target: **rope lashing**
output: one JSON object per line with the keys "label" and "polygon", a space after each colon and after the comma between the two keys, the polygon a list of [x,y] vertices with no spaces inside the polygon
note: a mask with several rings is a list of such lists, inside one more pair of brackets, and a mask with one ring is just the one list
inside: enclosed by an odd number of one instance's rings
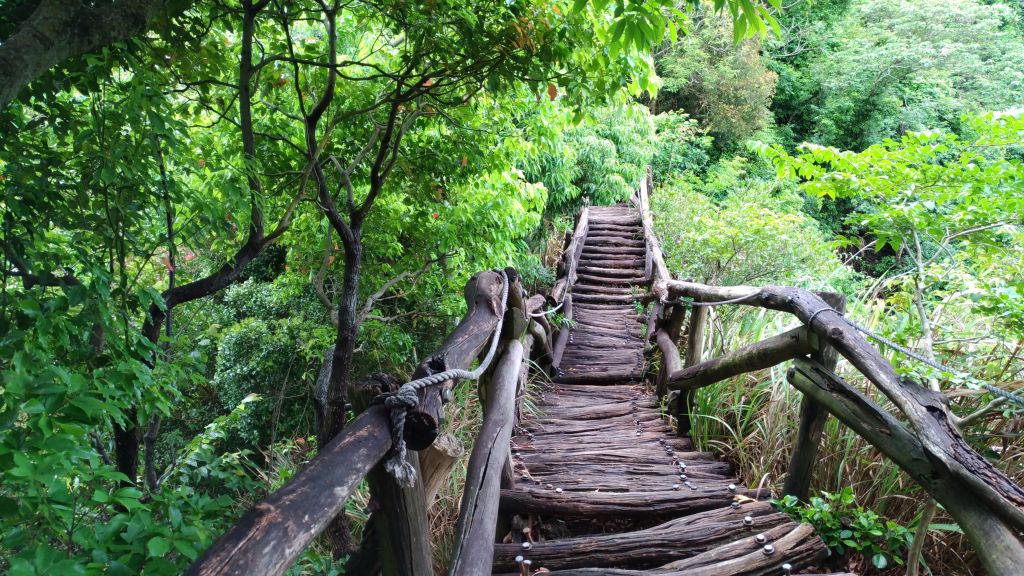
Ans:
{"label": "rope lashing", "polygon": [[501,309],[498,313],[498,321],[493,333],[488,352],[477,368],[471,371],[460,369],[451,369],[414,380],[402,385],[398,391],[393,394],[381,395],[374,399],[374,403],[383,403],[388,410],[391,422],[392,442],[392,450],[385,463],[385,468],[402,487],[409,487],[415,484],[416,469],[407,461],[407,449],[404,437],[404,429],[408,411],[419,406],[419,391],[427,387],[436,385],[449,380],[476,380],[485,372],[493,360],[502,331],[504,315],[506,309],[509,290],[509,282],[507,274],[502,270],[495,270],[500,274],[502,281]]}

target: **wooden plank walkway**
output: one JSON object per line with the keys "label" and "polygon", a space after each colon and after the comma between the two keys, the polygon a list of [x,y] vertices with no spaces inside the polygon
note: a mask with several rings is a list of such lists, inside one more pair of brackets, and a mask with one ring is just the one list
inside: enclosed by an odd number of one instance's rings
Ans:
{"label": "wooden plank walkway", "polygon": [[799,525],[754,496],[712,453],[694,451],[689,438],[679,438],[661,416],[658,399],[647,392],[642,382],[645,371],[645,319],[634,299],[649,288],[645,257],[647,249],[639,216],[627,206],[590,208],[588,228],[572,289],[573,326],[553,386],[537,398],[538,416],[525,415],[512,441],[514,487],[502,491],[500,505],[510,531],[495,548],[493,571],[499,574],[532,574],[543,568],[554,574],[685,574],[698,576],[795,573],[821,559],[826,550],[808,525]]}

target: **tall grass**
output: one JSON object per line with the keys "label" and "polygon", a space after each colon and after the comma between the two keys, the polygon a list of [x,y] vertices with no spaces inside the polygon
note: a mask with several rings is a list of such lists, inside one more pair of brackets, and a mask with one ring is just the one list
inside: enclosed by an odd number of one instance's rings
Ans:
{"label": "tall grass", "polygon": [[[753,486],[762,482],[774,497],[780,494],[798,426],[801,394],[786,383],[784,365],[734,378],[702,389],[697,394],[694,440],[700,448],[715,451],[733,463],[742,480]],[[834,418],[828,418],[812,480],[812,491],[838,492],[845,486],[853,487],[859,504],[910,528],[916,528],[921,507],[928,497],[911,479],[874,448]],[[989,336],[992,320],[969,315],[951,306],[936,323],[962,336],[941,345],[941,355],[946,362],[961,361],[960,368],[988,378],[990,382],[1016,389],[1021,383],[1014,379],[1024,367],[1015,357],[1014,347],[1020,345]],[[705,344],[704,358],[711,358],[793,327],[796,323],[792,316],[761,309],[737,307],[715,309],[711,319],[711,335]],[[1010,413],[1009,418],[991,417],[965,431],[974,446],[1019,482],[1023,479],[1024,444],[1020,437],[1021,421]],[[953,521],[941,511],[933,521],[924,559],[934,574],[967,575],[982,574],[970,546]],[[852,298],[848,306],[850,316],[874,331],[891,334],[905,328],[906,317],[882,314],[886,304],[874,298]],[[846,362],[841,360],[837,370],[845,379],[892,414],[900,415],[890,402]],[[945,385],[943,390],[954,395],[953,411],[963,416],[985,403],[979,392]],[[880,349],[901,371],[920,368],[890,350]],[[866,564],[855,567],[862,573],[879,573]]]}

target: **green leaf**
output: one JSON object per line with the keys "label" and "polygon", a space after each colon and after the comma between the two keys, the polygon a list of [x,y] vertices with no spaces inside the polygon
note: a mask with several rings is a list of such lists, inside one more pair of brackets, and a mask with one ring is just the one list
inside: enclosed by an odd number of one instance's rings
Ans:
{"label": "green leaf", "polygon": [[157,536],[150,539],[147,543],[147,549],[149,557],[163,557],[170,549],[171,545],[165,538]]}

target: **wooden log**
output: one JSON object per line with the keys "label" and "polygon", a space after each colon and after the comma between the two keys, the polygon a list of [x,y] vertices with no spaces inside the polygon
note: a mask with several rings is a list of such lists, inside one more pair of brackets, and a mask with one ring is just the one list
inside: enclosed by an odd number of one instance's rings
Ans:
{"label": "wooden log", "polygon": [[[501,509],[516,513],[535,513],[567,517],[640,518],[666,514],[684,515],[729,506],[735,494],[727,489],[727,484],[711,485],[694,490],[685,489],[635,493],[567,492],[557,493],[553,490],[527,488],[501,492]],[[749,491],[743,487],[737,487],[736,494],[747,495]]]}
{"label": "wooden log", "polygon": [[[796,526],[787,517],[774,512],[768,502],[754,502],[737,509],[727,507],[672,520],[650,528],[626,533],[586,536],[534,543],[528,554],[534,566],[557,570],[589,566],[629,566],[635,568],[653,568],[674,560],[691,557],[715,549],[721,545],[741,539],[752,540],[742,525],[742,518],[747,515],[754,517],[759,532],[764,532],[776,527],[785,526],[791,529]],[[515,556],[522,554],[521,546],[503,544],[495,547],[494,570],[511,571],[516,569]]]}
{"label": "wooden log", "polygon": [[669,378],[669,389],[690,391],[745,373],[765,369],[797,357],[805,356],[813,352],[813,345],[808,337],[806,327],[801,326],[753,344],[742,347],[717,358],[673,372]]}
{"label": "wooden log", "polygon": [[[703,359],[703,351],[709,310],[705,307],[692,307],[687,333],[687,347],[684,362],[684,367],[690,367],[700,364]],[[695,407],[695,391],[688,391],[680,395],[677,405],[677,411],[676,416],[678,424],[678,434],[688,437],[692,428],[692,414]],[[669,388],[672,388],[672,377],[669,376]]]}
{"label": "wooden log", "polygon": [[420,452],[419,456],[425,503],[429,509],[433,504],[440,488],[448,479],[457,462],[466,453],[461,441],[451,433],[443,433],[429,446]]}
{"label": "wooden log", "polygon": [[930,456],[943,464],[977,497],[987,502],[995,512],[1019,531],[1024,530],[1024,490],[1004,473],[971,448],[953,424],[954,420],[944,396],[900,377],[892,366],[860,333],[837,314],[823,311],[827,305],[819,296],[802,289],[770,286],[759,288],[742,286],[718,287],[674,280],[666,283],[666,287],[672,295],[690,297],[700,301],[722,301],[743,298],[743,303],[792,313],[805,323],[814,318],[814,323],[808,327],[821,336],[886,395],[907,419]]}
{"label": "wooden log", "polygon": [[814,534],[814,528],[808,524],[787,523],[769,530],[764,534],[776,551],[770,556],[764,554],[761,545],[752,538],[739,539],[733,542],[690,558],[673,562],[660,568],[659,571],[666,571],[670,574],[693,576],[733,576],[775,574],[782,574],[781,565],[787,563],[796,568],[816,563],[826,556],[826,548],[822,540]]}
{"label": "wooden log", "polygon": [[[647,248],[651,255],[651,281],[657,284],[670,280],[671,276],[665,263],[660,243],[654,230],[652,216],[650,211],[648,183],[646,179],[639,187],[634,199],[640,216]],[[663,302],[667,299],[664,293],[660,294],[656,293]]]}
{"label": "wooden log", "polygon": [[658,330],[655,335],[655,340],[659,348],[661,355],[661,366],[658,379],[656,392],[659,397],[666,396],[668,388],[668,375],[677,373],[681,368],[681,361],[678,349],[666,330]]}
{"label": "wooden log", "polygon": [[[491,270],[474,275],[467,283],[464,293],[467,304],[467,313],[457,327],[445,340],[439,350],[423,361],[413,374],[412,380],[454,368],[469,368],[478,355],[488,346],[499,319],[504,315],[506,303],[501,301],[503,288],[501,275]],[[441,389],[451,383],[444,384],[428,387],[419,392],[419,406],[407,413],[404,437],[410,450],[422,450],[431,444],[437,436],[444,416]],[[509,292],[518,288],[518,276],[513,269],[505,269],[511,285]]]}
{"label": "wooden log", "polygon": [[[382,461],[370,470],[366,477],[374,510],[368,521],[363,540],[364,549],[369,545],[367,560],[371,551],[374,558],[374,569],[379,569],[382,576],[398,576],[406,574],[424,574],[431,569],[430,547],[428,538],[429,528],[427,517],[428,502],[424,490],[425,482],[417,482],[410,486],[402,486],[386,470]],[[353,397],[357,409],[364,410],[370,407],[373,399],[380,394],[397,391],[399,386],[398,379],[385,374],[371,376],[360,383]],[[424,478],[417,453],[412,453],[406,458],[416,471],[417,479]]]}
{"label": "wooden log", "polygon": [[555,338],[552,354],[551,366],[554,371],[558,370],[564,353],[569,341],[569,337],[572,330],[571,326],[573,318],[574,308],[572,294],[567,294],[563,302],[563,316],[566,320],[566,323],[560,327]]}
{"label": "wooden log", "polygon": [[[804,396],[801,401],[798,431],[784,484],[783,494],[796,496],[801,501],[807,501],[814,466],[818,459],[818,452],[824,428],[827,420],[828,412],[818,405],[810,397]],[[838,359],[838,352],[830,346],[821,345],[811,354],[811,358],[830,371],[835,371]],[[825,302],[841,313],[845,311],[846,298],[842,294],[832,293],[821,293],[820,295]]]}
{"label": "wooden log", "polygon": [[391,448],[390,421],[383,406],[373,406],[362,413],[283,486],[269,495],[263,502],[254,506],[191,565],[186,573],[192,575],[244,575],[257,574],[278,575],[284,573],[315,537],[320,534],[332,519],[344,510],[346,500],[366,474]]}
{"label": "wooden log", "polygon": [[956,472],[934,455],[920,437],[832,372],[811,361],[797,360],[787,374],[789,382],[796,388],[810,397],[894,462],[932,496],[957,522],[974,547],[988,574],[995,576],[1007,576],[1019,574],[1020,566],[1024,566],[1024,546],[1019,531],[1006,515],[997,510],[986,500],[977,497],[977,491]]}
{"label": "wooden log", "polygon": [[449,570],[450,575],[477,575],[490,574],[498,511],[501,471],[508,459],[508,447],[514,424],[515,394],[519,371],[524,355],[521,342],[512,340],[499,361],[491,378],[486,414],[467,466],[467,474],[456,532],[456,541]]}

